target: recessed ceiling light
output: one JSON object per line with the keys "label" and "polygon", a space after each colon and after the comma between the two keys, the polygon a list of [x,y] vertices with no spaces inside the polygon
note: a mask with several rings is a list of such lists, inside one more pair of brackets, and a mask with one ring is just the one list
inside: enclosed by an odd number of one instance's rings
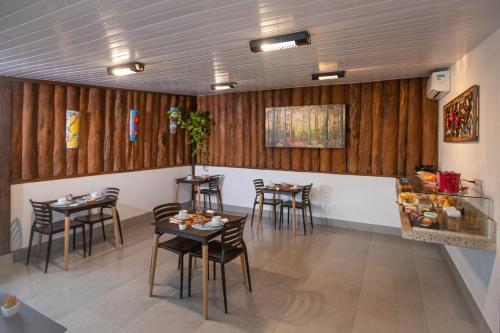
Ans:
{"label": "recessed ceiling light", "polygon": [[212,90],[223,90],[227,89],[236,88],[237,84],[236,82],[225,82],[227,83],[222,83],[212,84],[211,87]]}
{"label": "recessed ceiling light", "polygon": [[123,76],[139,72],[143,72],[145,67],[144,64],[137,62],[127,64],[114,66],[107,67],[107,73],[110,75],[119,76]]}
{"label": "recessed ceiling light", "polygon": [[335,72],[315,73],[311,74],[312,80],[332,80],[345,77],[345,71],[335,71]]}
{"label": "recessed ceiling light", "polygon": [[255,40],[250,41],[250,47],[251,51],[257,53],[257,52],[270,51],[280,50],[297,47],[297,46],[310,45],[311,43],[311,38],[310,34],[306,31],[299,32]]}

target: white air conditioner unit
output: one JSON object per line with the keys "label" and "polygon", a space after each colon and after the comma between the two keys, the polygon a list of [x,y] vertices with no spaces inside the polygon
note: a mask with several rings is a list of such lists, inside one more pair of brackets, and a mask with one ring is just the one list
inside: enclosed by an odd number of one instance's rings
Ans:
{"label": "white air conditioner unit", "polygon": [[429,99],[439,100],[447,94],[450,90],[450,71],[440,71],[432,73],[427,83],[427,87],[426,94]]}

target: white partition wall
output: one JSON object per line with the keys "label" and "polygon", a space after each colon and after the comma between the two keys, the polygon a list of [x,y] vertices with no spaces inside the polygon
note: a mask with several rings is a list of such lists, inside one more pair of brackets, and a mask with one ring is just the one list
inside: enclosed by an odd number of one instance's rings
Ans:
{"label": "white partition wall", "polygon": [[[255,196],[255,192],[252,181],[256,178],[262,178],[266,184],[272,181],[294,183],[303,185],[313,182],[311,197],[313,204],[313,215],[316,217],[383,226],[400,228],[400,221],[396,204],[395,179],[390,177],[357,176],[319,173],[267,170],[223,167],[209,167],[209,174],[225,174],[223,189],[223,203],[236,206],[251,207]],[[204,172],[201,167],[197,167],[197,175]]]}

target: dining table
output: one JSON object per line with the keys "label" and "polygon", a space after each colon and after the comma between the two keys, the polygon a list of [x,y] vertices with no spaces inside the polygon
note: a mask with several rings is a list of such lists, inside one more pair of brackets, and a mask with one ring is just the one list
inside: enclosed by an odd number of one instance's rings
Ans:
{"label": "dining table", "polygon": [[[13,332],[18,333],[41,333],[39,332],[62,333],[67,329],[55,321],[47,317],[22,301],[18,300],[20,304],[19,313],[10,318],[5,318],[0,313],[0,332],[5,333]],[[0,289],[0,303],[8,294],[8,293]]]}
{"label": "dining table", "polygon": [[[157,255],[159,244],[159,239],[162,234],[168,234],[182,237],[200,242],[202,245],[202,270],[203,280],[202,284],[203,294],[203,318],[208,320],[208,283],[209,275],[208,242],[222,234],[222,227],[216,229],[206,230],[201,230],[197,229],[191,225],[187,225],[185,230],[181,230],[178,224],[167,221],[155,222],[151,223],[154,227],[154,233],[152,249],[150,276],[154,276],[155,272]],[[201,214],[207,217],[214,216],[219,216],[223,219],[227,219],[227,222],[233,222],[245,217],[244,215],[227,214],[225,213],[217,211],[209,215],[205,211]],[[243,271],[246,268],[243,256],[241,256],[242,264],[241,266]],[[151,297],[154,281],[150,280],[150,295]]]}
{"label": "dining table", "polygon": [[57,200],[53,200],[49,201],[52,211],[60,213],[64,215],[64,270],[68,270],[69,247],[70,239],[70,235],[71,215],[79,212],[86,211],[97,208],[107,208],[111,207],[112,213],[115,238],[115,246],[120,249],[123,245],[123,242],[121,238],[120,230],[116,207],[116,199],[111,197],[90,198],[89,195],[80,195],[65,204],[58,204]]}
{"label": "dining table", "polygon": [[[176,179],[176,187],[175,202],[178,202],[178,197],[181,184],[187,184],[192,186],[192,199],[193,203],[192,207],[193,209],[200,208],[201,185],[208,184],[210,183],[210,176],[189,176]],[[196,195],[193,194],[196,193]]]}
{"label": "dining table", "polygon": [[268,193],[273,195],[273,201],[277,195],[287,195],[291,196],[292,208],[292,223],[294,235],[297,235],[297,230],[296,207],[296,196],[303,192],[304,186],[285,184],[287,185],[277,184],[272,184],[264,186],[263,193],[259,199],[259,210],[258,227],[260,227],[262,223],[263,204],[264,198],[264,194]]}

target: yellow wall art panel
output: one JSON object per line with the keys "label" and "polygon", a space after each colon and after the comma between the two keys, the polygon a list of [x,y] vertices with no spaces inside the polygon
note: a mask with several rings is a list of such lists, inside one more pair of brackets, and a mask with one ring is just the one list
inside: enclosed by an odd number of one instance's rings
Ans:
{"label": "yellow wall art panel", "polygon": [[80,114],[78,111],[68,110],[66,112],[66,149],[78,149],[79,143],[80,119]]}

